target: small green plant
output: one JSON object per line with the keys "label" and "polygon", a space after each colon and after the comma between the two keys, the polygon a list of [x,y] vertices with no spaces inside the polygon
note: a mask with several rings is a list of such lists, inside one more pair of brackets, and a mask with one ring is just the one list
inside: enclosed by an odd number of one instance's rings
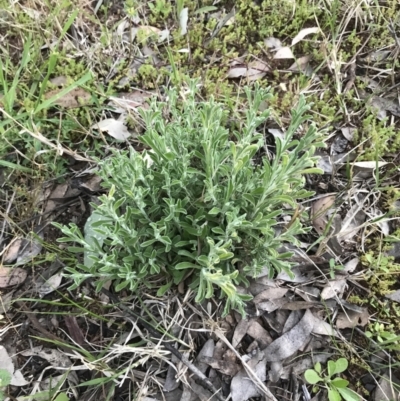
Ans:
{"label": "small green plant", "polygon": [[336,264],[334,258],[331,258],[329,261],[330,275],[331,279],[335,279],[336,275],[336,271],[340,271],[344,269],[344,266],[340,264]]}
{"label": "small green plant", "polygon": [[125,0],[124,5],[124,10],[126,14],[129,18],[136,18],[138,17],[138,13],[137,10],[139,7],[139,3],[135,0]]}
{"label": "small green plant", "polygon": [[11,375],[8,371],[4,369],[0,369],[0,401],[2,401],[5,399],[5,395],[3,390],[11,383]]}
{"label": "small green plant", "polygon": [[160,16],[163,18],[167,18],[170,14],[172,11],[172,7],[171,3],[166,1],[167,0],[155,0],[155,2],[150,2],[147,4],[154,16]]}
{"label": "small green plant", "polygon": [[285,243],[297,243],[296,235],[307,232],[297,217],[291,225],[285,225],[280,216],[291,214],[297,207],[296,200],[308,197],[313,193],[304,189],[304,174],[321,172],[314,167],[316,159],[313,155],[316,147],[321,147],[315,127],[311,123],[300,139],[293,138],[298,130],[310,117],[305,114],[309,107],[302,96],[292,114],[292,120],[283,140],[276,139],[276,151],[273,160],[265,157],[258,161],[254,157],[263,150],[264,136],[256,130],[269,116],[269,110],[259,112],[261,104],[270,98],[269,91],[256,86],[254,90],[246,88],[249,107],[244,117],[239,115],[240,129],[227,129],[228,113],[223,104],[213,101],[197,102],[198,81],[189,81],[188,88],[182,100],[175,89],[167,92],[167,102],[153,101],[149,110],[140,110],[146,126],[146,133],[139,140],[149,148],[141,153],[132,149],[128,152],[118,152],[100,163],[99,173],[109,194],[100,197],[101,205],[95,206],[95,211],[84,236],[76,225],[65,226],[57,225],[66,236],[58,241],[78,243],[81,247],[70,247],[71,251],[85,253],[85,263],[67,267],[68,274],[74,281],[73,289],[89,278],[94,278],[98,291],[107,280],[116,280],[114,284],[117,291],[127,288],[134,292],[140,284],[150,285],[150,278],[162,274],[166,281],[157,294],[162,294],[175,284],[185,280],[197,292],[196,302],[213,297],[216,286],[227,299],[225,313],[232,307],[244,313],[244,302],[251,297],[238,293],[236,285],[249,283],[246,276],[256,277],[263,269],[267,269],[271,277],[278,271],[291,273],[290,252],[279,253],[278,249]]}
{"label": "small green plant", "polygon": [[368,338],[372,338],[376,340],[379,345],[386,349],[395,350],[400,350],[400,343],[399,345],[400,336],[396,335],[392,330],[394,328],[390,327],[385,328],[384,324],[378,322],[374,322],[376,323],[370,325],[369,330],[366,331],[365,334]]}
{"label": "small green plant", "polygon": [[304,375],[305,379],[309,384],[318,385],[314,387],[314,391],[318,390],[319,383],[323,383],[322,385],[327,389],[329,401],[340,401],[343,399],[347,401],[357,401],[361,399],[352,389],[347,388],[349,383],[348,381],[339,377],[332,377],[347,370],[348,366],[348,362],[346,358],[340,358],[336,361],[329,360],[327,366],[327,371],[323,373],[321,365],[319,362],[315,364],[314,369],[307,369]]}

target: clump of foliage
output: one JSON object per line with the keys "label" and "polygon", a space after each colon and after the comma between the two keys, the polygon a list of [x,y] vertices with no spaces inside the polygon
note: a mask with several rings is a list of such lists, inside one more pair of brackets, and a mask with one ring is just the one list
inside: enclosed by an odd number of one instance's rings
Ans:
{"label": "clump of foliage", "polygon": [[[361,142],[367,139],[366,144],[362,147],[363,153],[361,160],[375,160],[377,156],[381,157],[385,155],[398,152],[400,148],[400,139],[398,135],[395,126],[391,125],[387,119],[380,121],[376,118],[374,114],[369,114],[362,122],[362,127],[357,134],[356,137],[357,142]],[[373,110],[375,114],[377,112]]]}
{"label": "clump of foliage", "polygon": [[387,349],[400,351],[400,347],[399,342],[400,338],[394,331],[392,325],[387,325],[387,328],[383,323],[376,322],[369,325],[369,330],[366,331],[365,334],[368,338],[375,338],[379,345],[381,345]]}
{"label": "clump of foliage", "polygon": [[[343,399],[347,401],[359,401],[360,397],[352,390],[348,388],[349,382],[339,376],[334,376],[340,374],[347,370],[348,366],[348,362],[346,358],[340,358],[336,361],[329,360],[327,366],[327,371],[322,373],[322,368],[320,363],[316,363],[313,369],[306,370],[304,376],[306,381],[311,384],[314,385],[321,383],[325,386],[328,392],[328,397],[329,401],[340,401]],[[318,385],[314,390],[318,391]]]}
{"label": "clump of foliage", "polygon": [[146,284],[153,275],[164,274],[166,283],[158,293],[162,294],[175,284],[187,279],[197,293],[196,302],[213,297],[216,287],[227,300],[225,313],[232,307],[244,312],[244,303],[249,297],[238,293],[236,285],[247,283],[246,276],[256,277],[265,268],[271,276],[278,271],[290,272],[289,252],[279,254],[278,249],[285,243],[296,243],[296,235],[307,232],[297,217],[285,227],[279,217],[295,210],[297,201],[313,194],[304,188],[304,174],[321,172],[314,167],[317,158],[313,156],[316,148],[321,146],[315,126],[310,124],[300,139],[293,139],[300,127],[305,127],[309,117],[305,114],[309,108],[302,97],[292,113],[292,121],[283,139],[276,138],[276,150],[273,159],[264,156],[259,164],[253,157],[264,149],[264,136],[256,130],[270,115],[269,109],[259,113],[260,106],[270,99],[269,91],[256,86],[254,90],[245,88],[249,106],[238,129],[228,129],[228,113],[223,104],[211,100],[197,103],[198,81],[190,80],[186,93],[168,90],[166,102],[153,101],[149,109],[140,111],[146,125],[146,132],[139,140],[149,148],[141,153],[132,149],[128,152],[118,152],[100,163],[99,173],[109,193],[100,197],[100,205],[96,206],[91,223],[84,236],[76,225],[58,226],[66,236],[59,240],[65,242],[74,241],[82,247],[70,247],[71,251],[85,253],[87,262],[66,268],[76,287],[88,278],[94,278],[98,291],[107,280],[116,280],[115,287],[117,291],[127,288],[133,291],[141,284]]}

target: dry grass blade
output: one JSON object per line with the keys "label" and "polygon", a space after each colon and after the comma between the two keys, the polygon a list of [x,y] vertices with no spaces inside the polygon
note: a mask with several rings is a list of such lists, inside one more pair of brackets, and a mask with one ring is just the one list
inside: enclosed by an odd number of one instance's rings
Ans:
{"label": "dry grass blade", "polygon": [[122,304],[116,296],[109,291],[102,287],[101,292],[108,296],[113,302],[119,305],[127,314],[132,316],[140,322],[146,330],[148,330],[151,335],[150,341],[155,342],[155,338],[170,352],[180,361],[193,373],[194,373],[203,384],[206,387],[221,401],[225,401],[224,398],[220,392],[220,390],[216,389],[212,383],[204,374],[201,370],[200,370],[169,343],[162,340],[161,334],[157,331],[145,320],[139,315],[134,312],[129,308]]}
{"label": "dry grass blade", "polygon": [[[75,152],[62,146],[61,144],[55,144],[45,137],[36,129],[36,133],[35,133],[25,127],[18,121],[8,114],[4,109],[0,108],[0,112],[1,112],[8,118],[21,128],[21,133],[26,133],[30,135],[34,138],[56,151],[58,155],[66,154],[78,161],[84,161],[94,163],[96,162],[92,159],[81,156]],[[32,122],[32,126],[35,127],[35,126]]]}

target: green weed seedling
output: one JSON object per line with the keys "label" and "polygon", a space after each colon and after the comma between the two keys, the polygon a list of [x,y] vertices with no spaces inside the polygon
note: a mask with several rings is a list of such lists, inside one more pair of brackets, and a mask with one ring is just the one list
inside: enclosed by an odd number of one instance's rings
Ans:
{"label": "green weed seedling", "polygon": [[329,360],[327,366],[327,371],[323,373],[321,365],[319,362],[315,364],[314,369],[307,369],[304,375],[306,381],[310,384],[315,385],[314,390],[317,391],[318,387],[322,385],[327,389],[329,401],[340,401],[343,399],[346,401],[359,401],[360,397],[351,389],[347,388],[349,383],[348,381],[339,377],[333,377],[347,370],[348,366],[348,362],[346,358],[340,358],[336,361]]}
{"label": "green weed seedling", "polygon": [[2,401],[5,399],[5,395],[3,390],[11,383],[11,375],[8,371],[4,369],[0,369],[0,401]]}
{"label": "green weed seedling", "polygon": [[384,324],[377,322],[375,324],[371,325],[365,334],[368,338],[376,339],[377,342],[382,348],[400,351],[400,346],[399,339],[400,341],[400,336],[396,335],[390,328],[385,328]]}
{"label": "green weed seedling", "polygon": [[[277,139],[274,159],[263,157],[260,162],[254,158],[264,148],[264,136],[256,129],[269,117],[269,110],[260,112],[260,105],[271,98],[270,92],[258,86],[246,89],[248,109],[237,117],[244,122],[239,128],[228,128],[228,111],[224,104],[213,101],[197,102],[198,81],[190,79],[183,100],[176,89],[168,91],[166,103],[154,100],[149,110],[140,110],[147,130],[140,140],[147,149],[141,153],[132,149],[128,152],[115,151],[114,155],[100,162],[99,174],[108,193],[100,198],[100,202],[83,234],[76,225],[65,226],[57,225],[66,236],[58,241],[76,243],[69,251],[85,255],[85,263],[67,266],[67,275],[75,281],[72,288],[76,288],[85,280],[92,277],[99,291],[107,280],[114,280],[115,289],[135,291],[139,285],[151,285],[152,280],[164,276],[164,285],[159,288],[158,295],[162,295],[174,285],[184,280],[197,293],[196,302],[213,297],[216,289],[226,301],[224,313],[235,307],[244,315],[244,302],[252,297],[240,293],[235,286],[248,283],[247,276],[257,277],[263,269],[268,269],[271,278],[278,270],[291,274],[290,252],[279,254],[278,249],[285,243],[299,243],[295,236],[308,231],[297,217],[291,225],[283,227],[282,216],[293,214],[297,207],[297,200],[309,197],[312,193],[304,188],[305,174],[322,172],[314,167],[317,159],[313,155],[316,148],[324,146],[313,124],[308,124],[309,116],[305,113],[310,109],[302,96],[292,114],[292,120],[283,140]],[[298,140],[295,136],[301,126],[308,127]]]}
{"label": "green weed seedling", "polygon": [[336,264],[334,257],[329,260],[330,276],[330,277],[332,280],[335,279],[336,275],[336,271],[340,271],[344,269],[344,266],[340,264]]}

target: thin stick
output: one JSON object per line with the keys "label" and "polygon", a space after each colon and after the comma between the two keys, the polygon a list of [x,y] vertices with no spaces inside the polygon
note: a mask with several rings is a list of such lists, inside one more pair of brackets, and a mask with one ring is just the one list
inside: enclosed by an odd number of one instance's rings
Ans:
{"label": "thin stick", "polygon": [[252,368],[244,361],[242,357],[227,339],[223,333],[218,329],[213,332],[218,336],[218,338],[221,340],[234,352],[236,356],[241,362],[247,373],[253,380],[257,387],[264,392],[265,395],[269,400],[274,401],[278,401],[271,392],[254,372]]}

